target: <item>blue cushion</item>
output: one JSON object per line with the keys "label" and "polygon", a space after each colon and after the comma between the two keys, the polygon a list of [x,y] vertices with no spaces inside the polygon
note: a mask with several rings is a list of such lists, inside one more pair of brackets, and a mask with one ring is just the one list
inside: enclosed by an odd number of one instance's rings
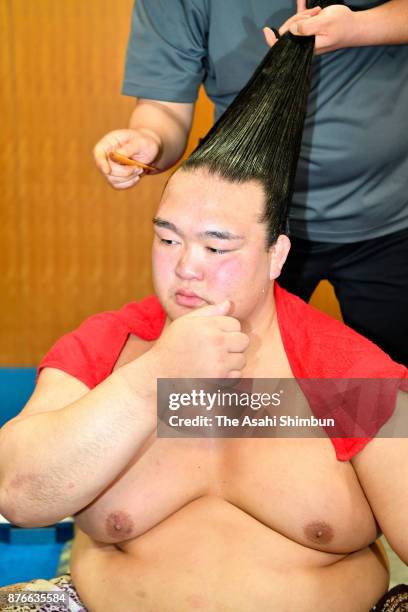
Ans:
{"label": "blue cushion", "polygon": [[6,422],[18,414],[24,406],[33,391],[35,382],[36,368],[29,367],[0,367],[0,427]]}
{"label": "blue cushion", "polygon": [[0,587],[18,582],[27,581],[37,578],[49,579],[56,575],[60,554],[66,541],[73,537],[73,522],[63,522],[49,527],[36,529],[22,529],[10,524],[0,524]]}

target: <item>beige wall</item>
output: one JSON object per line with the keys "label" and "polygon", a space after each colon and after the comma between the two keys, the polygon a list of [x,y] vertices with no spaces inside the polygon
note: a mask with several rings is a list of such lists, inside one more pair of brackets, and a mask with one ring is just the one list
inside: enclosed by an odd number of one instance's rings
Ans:
{"label": "beige wall", "polygon": [[[124,58],[129,28],[132,0],[60,0],[1,0],[0,5],[0,115],[1,119],[0,146],[0,365],[34,365],[56,338],[74,327],[87,316],[101,310],[115,308],[132,299],[138,299],[150,292],[150,260],[151,220],[167,175],[146,178],[139,187],[129,192],[116,192],[109,187],[95,169],[91,156],[92,146],[108,130],[126,126],[134,101],[120,95]],[[201,95],[189,151],[199,135],[204,134],[211,122],[212,111],[209,102]],[[329,310],[337,308],[330,293],[324,287],[318,302]]]}

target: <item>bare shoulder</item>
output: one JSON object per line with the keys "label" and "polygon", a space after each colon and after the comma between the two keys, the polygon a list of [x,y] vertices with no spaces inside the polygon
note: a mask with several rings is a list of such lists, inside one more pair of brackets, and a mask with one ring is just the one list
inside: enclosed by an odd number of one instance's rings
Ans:
{"label": "bare shoulder", "polygon": [[381,529],[392,547],[405,563],[408,563],[408,417],[408,393],[399,392],[395,410],[393,415],[380,431],[376,438],[369,442],[366,447],[351,460],[359,480]]}
{"label": "bare shoulder", "polygon": [[382,473],[382,469],[386,469],[390,461],[399,460],[400,454],[405,452],[408,444],[408,393],[403,391],[398,391],[395,405],[395,409],[391,417],[383,426],[379,431],[375,439],[368,443],[364,449],[352,458],[351,462],[356,470],[363,473],[374,471],[373,476]]}

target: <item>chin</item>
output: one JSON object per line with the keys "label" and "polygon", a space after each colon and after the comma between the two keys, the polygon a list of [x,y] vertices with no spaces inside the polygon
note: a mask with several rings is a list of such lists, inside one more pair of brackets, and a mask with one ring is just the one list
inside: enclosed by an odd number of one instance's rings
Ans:
{"label": "chin", "polygon": [[167,316],[171,321],[175,320],[180,317],[187,314],[193,309],[180,306],[176,304],[170,299],[166,300],[161,300],[159,297],[159,300]]}

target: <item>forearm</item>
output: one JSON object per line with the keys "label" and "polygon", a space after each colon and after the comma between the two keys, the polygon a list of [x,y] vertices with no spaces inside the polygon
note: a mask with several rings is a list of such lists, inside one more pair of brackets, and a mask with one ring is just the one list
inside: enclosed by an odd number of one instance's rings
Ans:
{"label": "forearm", "polygon": [[383,4],[374,8],[355,12],[353,17],[355,25],[355,30],[353,36],[354,40],[354,44],[349,46],[393,45],[404,44],[408,44],[408,0],[390,0]]}
{"label": "forearm", "polygon": [[192,123],[194,104],[171,103],[152,100],[139,99],[130,119],[129,127],[148,134],[157,139],[160,145],[160,153],[158,158],[155,162],[155,167],[161,170],[165,170],[173,166],[182,156],[186,147]]}
{"label": "forearm", "polygon": [[155,407],[154,384],[137,383],[148,378],[142,357],[120,368],[94,389],[76,401],[62,409],[33,415],[9,423],[0,431],[0,512],[14,522],[23,526],[38,526],[52,523],[83,508],[99,495],[122,471],[155,428]]}

